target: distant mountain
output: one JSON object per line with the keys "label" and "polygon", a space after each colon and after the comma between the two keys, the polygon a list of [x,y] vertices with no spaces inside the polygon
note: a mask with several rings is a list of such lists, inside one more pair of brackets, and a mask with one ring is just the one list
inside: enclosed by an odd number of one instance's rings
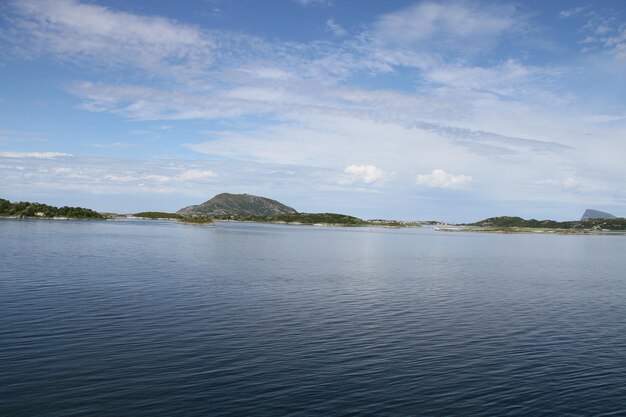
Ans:
{"label": "distant mountain", "polygon": [[181,209],[176,213],[182,216],[220,216],[232,214],[241,215],[264,216],[269,216],[281,214],[288,214],[297,213],[296,210],[277,201],[268,198],[247,194],[238,194],[222,193],[199,205],[194,205]]}
{"label": "distant mountain", "polygon": [[612,214],[596,210],[590,209],[586,209],[582,217],[581,218],[581,222],[582,220],[593,219],[613,219],[617,217],[613,215]]}

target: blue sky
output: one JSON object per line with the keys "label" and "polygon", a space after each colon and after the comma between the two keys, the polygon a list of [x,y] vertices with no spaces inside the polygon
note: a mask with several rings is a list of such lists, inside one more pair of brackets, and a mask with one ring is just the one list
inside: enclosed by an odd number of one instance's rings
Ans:
{"label": "blue sky", "polygon": [[123,1],[22,0],[1,2],[0,14],[0,197],[89,207],[102,211],[174,210],[204,201],[220,192],[245,192],[275,198],[303,212],[336,211],[366,218],[431,219],[459,222],[499,215],[517,215],[528,218],[574,219],[591,207],[626,216],[626,4],[622,1],[409,1],[273,0]]}

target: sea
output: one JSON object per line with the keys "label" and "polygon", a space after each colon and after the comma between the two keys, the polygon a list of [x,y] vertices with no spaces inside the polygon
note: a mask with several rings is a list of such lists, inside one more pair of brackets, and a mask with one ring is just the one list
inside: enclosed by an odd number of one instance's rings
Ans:
{"label": "sea", "polygon": [[626,416],[626,237],[598,235],[501,234],[437,231],[430,227],[393,229],[378,227],[349,228],[224,222],[209,227],[148,220],[100,221],[0,220],[0,416]]}

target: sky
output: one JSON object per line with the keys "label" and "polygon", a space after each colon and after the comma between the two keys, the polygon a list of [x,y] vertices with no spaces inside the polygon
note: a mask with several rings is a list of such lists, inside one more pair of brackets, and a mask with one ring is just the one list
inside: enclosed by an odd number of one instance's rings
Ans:
{"label": "sky", "polygon": [[172,211],[205,201],[221,192],[254,194],[274,198],[303,212],[337,212],[367,218],[467,222],[500,215],[563,220],[578,219],[587,207],[626,217],[626,2],[620,0],[502,1],[246,0],[148,1],[6,0],[0,2],[0,198],[87,207],[106,212]]}

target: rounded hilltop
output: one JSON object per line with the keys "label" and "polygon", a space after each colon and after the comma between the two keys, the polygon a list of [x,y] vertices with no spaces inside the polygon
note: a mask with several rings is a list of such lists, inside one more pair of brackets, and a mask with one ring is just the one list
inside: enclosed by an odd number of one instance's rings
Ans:
{"label": "rounded hilltop", "polygon": [[249,194],[240,194],[222,193],[199,205],[194,205],[186,207],[176,213],[184,217],[193,216],[213,216],[234,215],[267,216],[282,214],[290,214],[297,213],[296,210],[275,200]]}
{"label": "rounded hilltop", "polygon": [[292,208],[273,199],[247,194],[239,194],[221,193],[204,203],[183,208],[176,213],[184,220],[202,217],[216,220],[237,221],[248,221],[268,223],[295,224],[322,225],[349,226],[362,226],[371,224],[361,219],[351,216],[333,213],[305,213],[299,212]]}

